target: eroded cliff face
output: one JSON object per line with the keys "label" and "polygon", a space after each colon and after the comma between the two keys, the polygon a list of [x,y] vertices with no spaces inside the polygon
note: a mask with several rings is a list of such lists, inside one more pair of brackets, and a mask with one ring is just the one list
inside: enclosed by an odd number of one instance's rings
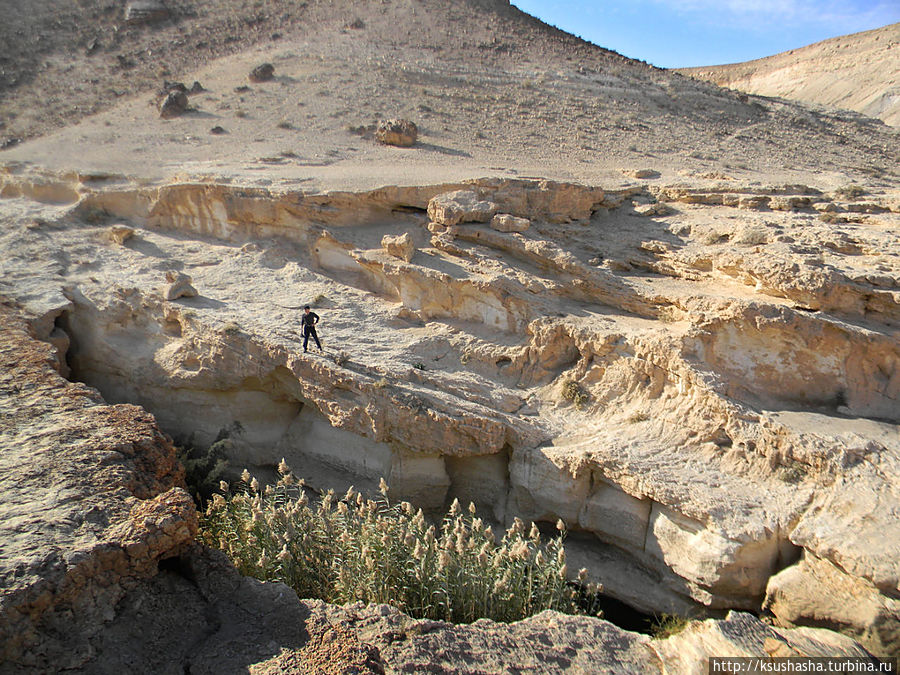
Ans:
{"label": "eroded cliff face", "polygon": [[[432,509],[470,498],[498,522],[517,516],[551,524],[561,517],[572,533],[570,555],[590,567],[609,593],[649,612],[769,608],[784,623],[841,627],[879,653],[897,651],[900,418],[900,269],[896,194],[875,194],[866,210],[805,186],[676,186],[611,190],[545,181],[488,179],[433,186],[311,195],[207,184],[136,187],[113,178],[12,173],[0,185],[11,220],[0,241],[15,254],[4,261],[4,291],[38,316],[33,329],[58,349],[57,369],[98,389],[109,402],[131,402],[151,411],[166,432],[208,446],[226,430],[231,466],[267,474],[282,457],[317,487],[373,486],[383,476],[396,496]],[[850,596],[864,585],[873,611],[849,613],[835,603],[816,602],[800,590],[823,580]],[[321,315],[326,355],[301,353],[298,314],[307,302]],[[199,295],[165,300],[166,270],[189,274]],[[382,239],[408,233],[414,252],[396,256]],[[498,213],[526,220],[488,223]]]}

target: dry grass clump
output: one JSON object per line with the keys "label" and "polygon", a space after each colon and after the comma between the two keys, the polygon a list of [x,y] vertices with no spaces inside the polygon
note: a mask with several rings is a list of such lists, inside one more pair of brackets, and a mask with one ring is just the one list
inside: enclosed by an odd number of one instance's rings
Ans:
{"label": "dry grass clump", "polygon": [[301,481],[297,483],[283,461],[279,468],[283,478],[275,485],[261,490],[256,479],[243,472],[244,491],[214,495],[204,516],[202,530],[205,542],[226,551],[242,574],[265,580],[286,582],[302,597],[337,603],[355,602],[388,603],[413,616],[465,623],[484,617],[509,623],[548,609],[581,614],[578,589],[567,581],[562,522],[558,524],[561,535],[543,543],[536,525],[526,533],[524,523],[518,518],[499,541],[476,514],[474,504],[465,513],[456,500],[438,527],[427,522],[425,515],[407,502],[392,504],[387,497],[388,487],[382,480],[380,497],[368,500],[352,488],[339,500],[331,490],[315,504],[310,503]]}

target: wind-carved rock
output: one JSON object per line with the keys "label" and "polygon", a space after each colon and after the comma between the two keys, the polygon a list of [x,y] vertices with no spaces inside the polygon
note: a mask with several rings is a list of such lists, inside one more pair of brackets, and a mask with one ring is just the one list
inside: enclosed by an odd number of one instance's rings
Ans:
{"label": "wind-carved rock", "polygon": [[188,275],[171,271],[166,272],[166,280],[169,284],[166,288],[164,296],[167,301],[171,301],[183,297],[195,297],[199,294],[192,285],[192,278]]}

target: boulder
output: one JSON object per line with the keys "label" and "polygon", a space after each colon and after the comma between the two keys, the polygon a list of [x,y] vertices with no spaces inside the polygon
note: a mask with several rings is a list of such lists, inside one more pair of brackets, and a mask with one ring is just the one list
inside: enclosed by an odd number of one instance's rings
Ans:
{"label": "boulder", "polygon": [[403,119],[391,119],[379,121],[375,133],[375,137],[378,142],[382,144],[404,147],[408,147],[414,145],[417,139],[418,130],[416,125],[409,120]]}
{"label": "boulder", "polygon": [[195,297],[199,294],[192,285],[192,278],[186,274],[170,271],[166,273],[166,280],[168,284],[165,291],[165,300],[170,301],[183,297]]}
{"label": "boulder", "polygon": [[127,226],[122,224],[117,224],[112,226],[111,226],[107,232],[107,236],[109,240],[120,245],[122,245],[136,233],[133,228]]}
{"label": "boulder", "polygon": [[489,222],[497,211],[498,207],[495,203],[480,199],[477,193],[472,190],[458,190],[436,196],[430,200],[427,209],[428,214],[432,221],[441,225],[450,226],[465,222]]}
{"label": "boulder", "polygon": [[390,255],[409,262],[415,254],[416,249],[409,232],[396,236],[386,235],[381,239],[381,244],[385,252]]}
{"label": "boulder", "polygon": [[160,117],[164,119],[169,119],[179,116],[187,109],[188,103],[188,96],[182,91],[175,90],[169,92],[163,100],[160,106]]}
{"label": "boulder", "polygon": [[272,80],[274,76],[274,66],[270,63],[263,63],[252,69],[249,75],[250,82],[260,83]]}
{"label": "boulder", "polygon": [[491,228],[498,231],[508,233],[514,232],[519,233],[526,231],[530,226],[531,222],[527,219],[514,216],[510,214],[496,214],[491,221]]}

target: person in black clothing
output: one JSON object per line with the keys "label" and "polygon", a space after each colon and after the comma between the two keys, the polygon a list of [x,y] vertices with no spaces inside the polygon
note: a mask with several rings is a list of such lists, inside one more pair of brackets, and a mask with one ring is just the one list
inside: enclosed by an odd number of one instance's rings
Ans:
{"label": "person in black clothing", "polygon": [[316,344],[320,352],[323,350],[317,334],[315,326],[318,322],[320,318],[317,314],[311,311],[309,304],[304,307],[304,313],[301,319],[301,323],[303,331],[303,351],[307,352],[308,341],[311,335],[314,339]]}

